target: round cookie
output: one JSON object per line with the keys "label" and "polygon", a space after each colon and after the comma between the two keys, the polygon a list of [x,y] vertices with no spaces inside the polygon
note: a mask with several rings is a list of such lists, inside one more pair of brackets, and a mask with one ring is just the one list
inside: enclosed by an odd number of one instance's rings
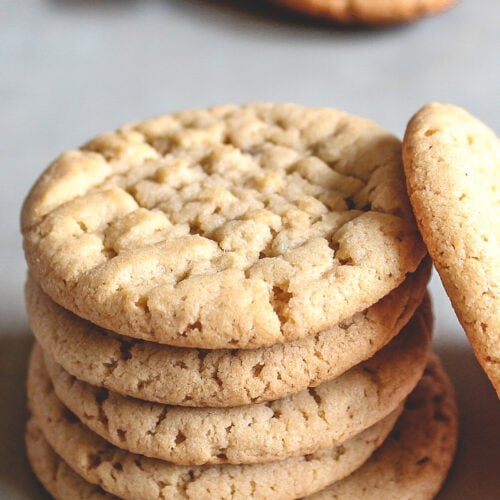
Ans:
{"label": "round cookie", "polygon": [[93,484],[98,484],[105,490],[122,498],[147,500],[161,498],[266,498],[301,497],[320,490],[332,482],[346,476],[361,465],[386,438],[402,410],[402,405],[383,420],[360,434],[338,446],[318,451],[312,454],[264,464],[181,466],[131,453],[115,447],[88,429],[58,400],[47,378],[28,384],[28,397],[31,410],[48,443],[59,456],[84,479]]}
{"label": "round cookie", "polygon": [[463,110],[454,106],[434,103],[423,107],[412,119],[408,125],[404,140],[404,160],[408,190],[419,226],[433,260],[459,319],[471,342],[477,357],[496,389],[500,398],[500,143],[494,132]]}
{"label": "round cookie", "polygon": [[[281,400],[232,408],[185,408],[145,402],[121,396],[76,380],[46,356],[46,365],[57,396],[85,425],[111,443],[129,451],[179,464],[198,465],[209,463],[262,463],[315,452],[319,449],[338,445],[379,421],[395,409],[414,388],[421,377],[426,364],[430,335],[429,327],[421,316],[417,315],[403,332],[386,347],[372,358],[353,368],[338,378]],[[36,347],[30,372],[30,383],[48,376],[44,366],[41,349]]]}
{"label": "round cookie", "polygon": [[293,105],[260,104],[243,106],[227,106],[170,115],[127,126],[114,133],[103,134],[80,149],[63,153],[43,174],[29,194],[22,211],[24,246],[29,268],[48,296],[74,313],[114,332],[170,345],[206,348],[255,348],[306,337],[342,321],[372,305],[402,282],[408,272],[414,272],[425,253],[404,189],[400,141],[370,121],[333,110],[305,108]]}
{"label": "round cookie", "polygon": [[34,419],[30,419],[27,424],[25,438],[27,455],[32,468],[36,476],[45,488],[55,500],[118,500],[116,497],[107,493],[98,486],[88,482],[79,476],[51,449]]}
{"label": "round cookie", "polygon": [[42,346],[65,370],[77,378],[92,385],[105,387],[115,392],[145,400],[175,405],[192,406],[235,406],[279,399],[338,376],[353,366],[372,356],[397,334],[413,314],[422,300],[430,273],[430,263],[427,257],[417,271],[409,276],[400,286],[367,310],[319,334],[292,342],[254,350],[215,350],[210,352],[187,348],[177,348],[124,337],[99,328],[58,306],[45,295],[35,281],[29,278],[25,288],[26,301],[31,329]]}
{"label": "round cookie", "polygon": [[348,477],[335,483],[329,488],[309,497],[310,500],[356,500],[360,499],[373,500],[385,499],[390,500],[432,500],[441,488],[452,462],[456,450],[458,427],[458,415],[452,386],[437,357],[432,355],[422,380],[406,402],[405,409],[392,432],[384,443],[363,466]]}
{"label": "round cookie", "polygon": [[331,19],[337,22],[346,23],[358,23],[380,25],[407,22],[413,21],[421,17],[435,14],[455,4],[457,0],[329,0],[273,0],[276,2],[295,10],[314,16]]}

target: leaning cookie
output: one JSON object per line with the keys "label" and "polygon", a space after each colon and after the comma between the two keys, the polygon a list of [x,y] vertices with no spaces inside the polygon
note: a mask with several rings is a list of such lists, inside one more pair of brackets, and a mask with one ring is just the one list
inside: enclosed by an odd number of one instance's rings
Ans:
{"label": "leaning cookie", "polygon": [[156,500],[160,498],[184,499],[215,498],[297,498],[311,494],[348,475],[364,463],[389,434],[402,410],[402,405],[380,422],[339,446],[321,450],[312,454],[264,464],[181,466],[131,453],[113,446],[88,429],[67,409],[60,402],[54,394],[52,386],[41,380],[28,385],[29,402],[35,423],[41,430],[50,446],[73,470],[90,483],[97,484],[110,493],[126,499]]}
{"label": "leaning cookie", "polygon": [[[200,465],[207,463],[262,463],[315,452],[319,449],[339,444],[373,425],[395,409],[413,389],[421,377],[426,364],[430,335],[428,320],[418,313],[399,336],[371,359],[353,368],[338,378],[281,400],[232,408],[185,408],[145,402],[111,393],[76,380],[46,356],[46,366],[57,396],[85,425],[111,443],[129,451],[179,464]],[[32,383],[48,376],[43,364],[41,349],[36,347],[31,364],[29,379]]]}
{"label": "leaning cookie", "polygon": [[463,110],[452,105],[430,104],[420,110],[410,121],[405,135],[403,151],[408,190],[412,204],[422,235],[459,319],[469,338],[477,357],[500,396],[500,143],[494,132]]}
{"label": "leaning cookie", "polygon": [[396,426],[385,442],[361,468],[345,479],[335,483],[327,489],[311,496],[309,500],[327,500],[331,499],[354,500],[362,499],[371,500],[378,500],[382,498],[388,500],[430,500],[435,497],[444,481],[453,459],[456,449],[458,426],[457,411],[453,389],[441,364],[436,356],[431,356],[424,377],[406,402],[405,409]]}
{"label": "leaning cookie", "polygon": [[291,105],[258,104],[182,112],[127,126],[114,133],[103,134],[80,149],[62,154],[44,173],[29,194],[22,211],[23,244],[30,271],[53,301],[112,332],[176,346],[215,349],[257,348],[311,336],[369,307],[404,281],[407,274],[416,270],[425,253],[404,188],[400,141],[370,121],[330,109],[314,109]]}
{"label": "leaning cookie", "polygon": [[371,307],[338,325],[311,337],[292,342],[254,350],[218,350],[208,351],[186,348],[177,348],[116,335],[79,318],[53,302],[31,277],[24,288],[30,326],[39,343],[68,373],[94,386],[105,387],[111,391],[145,400],[181,406],[236,406],[279,399],[337,377],[353,366],[372,356],[396,335],[411,317],[422,300],[430,273],[430,263],[427,257],[417,271],[409,276],[399,287]]}
{"label": "leaning cookie", "polygon": [[276,2],[298,11],[314,16],[331,19],[337,22],[346,23],[358,23],[378,25],[408,22],[413,21],[424,16],[435,14],[455,4],[457,0],[346,0],[342,1],[334,0],[273,0]]}

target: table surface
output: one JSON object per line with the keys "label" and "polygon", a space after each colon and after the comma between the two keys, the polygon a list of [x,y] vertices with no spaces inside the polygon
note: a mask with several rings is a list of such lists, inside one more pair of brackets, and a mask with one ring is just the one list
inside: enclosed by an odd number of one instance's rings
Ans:
{"label": "table surface", "polygon": [[[24,454],[22,436],[26,415],[24,382],[27,358],[32,343],[23,306],[22,286],[26,270],[18,228],[18,215],[24,195],[41,171],[60,151],[77,146],[100,131],[113,129],[122,123],[170,111],[232,102],[283,101],[338,108],[373,119],[401,137],[408,119],[421,105],[434,100],[459,104],[500,131],[500,76],[499,72],[500,34],[500,4],[499,0],[464,1],[447,13],[412,24],[388,29],[356,29],[308,21],[260,1],[142,0],[0,0],[0,173],[1,265],[0,388],[0,499],[36,499],[47,498],[30,473]],[[434,301],[436,320],[435,346],[455,383],[460,414],[461,431],[457,457],[439,499],[500,499],[500,403],[476,360],[435,273],[430,286]]]}

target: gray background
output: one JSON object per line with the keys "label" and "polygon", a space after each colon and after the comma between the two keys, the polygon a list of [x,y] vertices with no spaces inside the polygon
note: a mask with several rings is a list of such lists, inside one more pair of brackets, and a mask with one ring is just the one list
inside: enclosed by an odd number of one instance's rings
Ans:
{"label": "gray background", "polygon": [[[21,295],[25,271],[18,228],[18,214],[23,197],[42,169],[62,150],[77,146],[96,133],[117,127],[121,123],[175,110],[230,102],[269,101],[290,101],[304,104],[336,107],[374,119],[401,137],[407,120],[421,105],[432,100],[452,102],[462,106],[500,131],[500,80],[498,55],[500,51],[500,0],[463,1],[458,7],[442,15],[407,26],[381,30],[351,29],[303,20],[259,1],[143,0],[0,0],[0,218],[1,222],[0,379],[0,499],[46,498],[31,475],[23,453],[22,430],[26,416],[24,381],[27,356],[31,343]],[[457,459],[439,499],[500,499],[500,403],[477,363],[435,275],[431,284],[436,312],[435,344],[455,383],[461,417],[461,434]]]}

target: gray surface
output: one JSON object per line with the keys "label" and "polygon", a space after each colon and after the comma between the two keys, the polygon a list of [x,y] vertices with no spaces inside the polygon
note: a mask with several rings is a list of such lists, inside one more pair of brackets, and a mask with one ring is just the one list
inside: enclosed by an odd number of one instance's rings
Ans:
{"label": "gray surface", "polygon": [[[0,445],[0,499],[45,498],[30,473],[23,454],[22,429],[25,417],[24,375],[30,342],[22,300],[22,284],[25,272],[18,229],[18,214],[22,200],[37,175],[60,151],[78,145],[96,133],[117,126],[123,122],[178,109],[230,102],[267,101],[292,101],[304,104],[336,107],[374,119],[401,137],[408,118],[424,103],[431,100],[453,102],[464,107],[500,131],[499,0],[465,1],[449,13],[411,25],[387,30],[354,30],[302,21],[256,1],[66,0],[0,0],[0,212],[1,226]],[[431,285],[436,309],[436,345],[456,385],[461,415],[461,436],[457,460],[439,499],[500,499],[500,404],[477,364],[436,277]]]}

